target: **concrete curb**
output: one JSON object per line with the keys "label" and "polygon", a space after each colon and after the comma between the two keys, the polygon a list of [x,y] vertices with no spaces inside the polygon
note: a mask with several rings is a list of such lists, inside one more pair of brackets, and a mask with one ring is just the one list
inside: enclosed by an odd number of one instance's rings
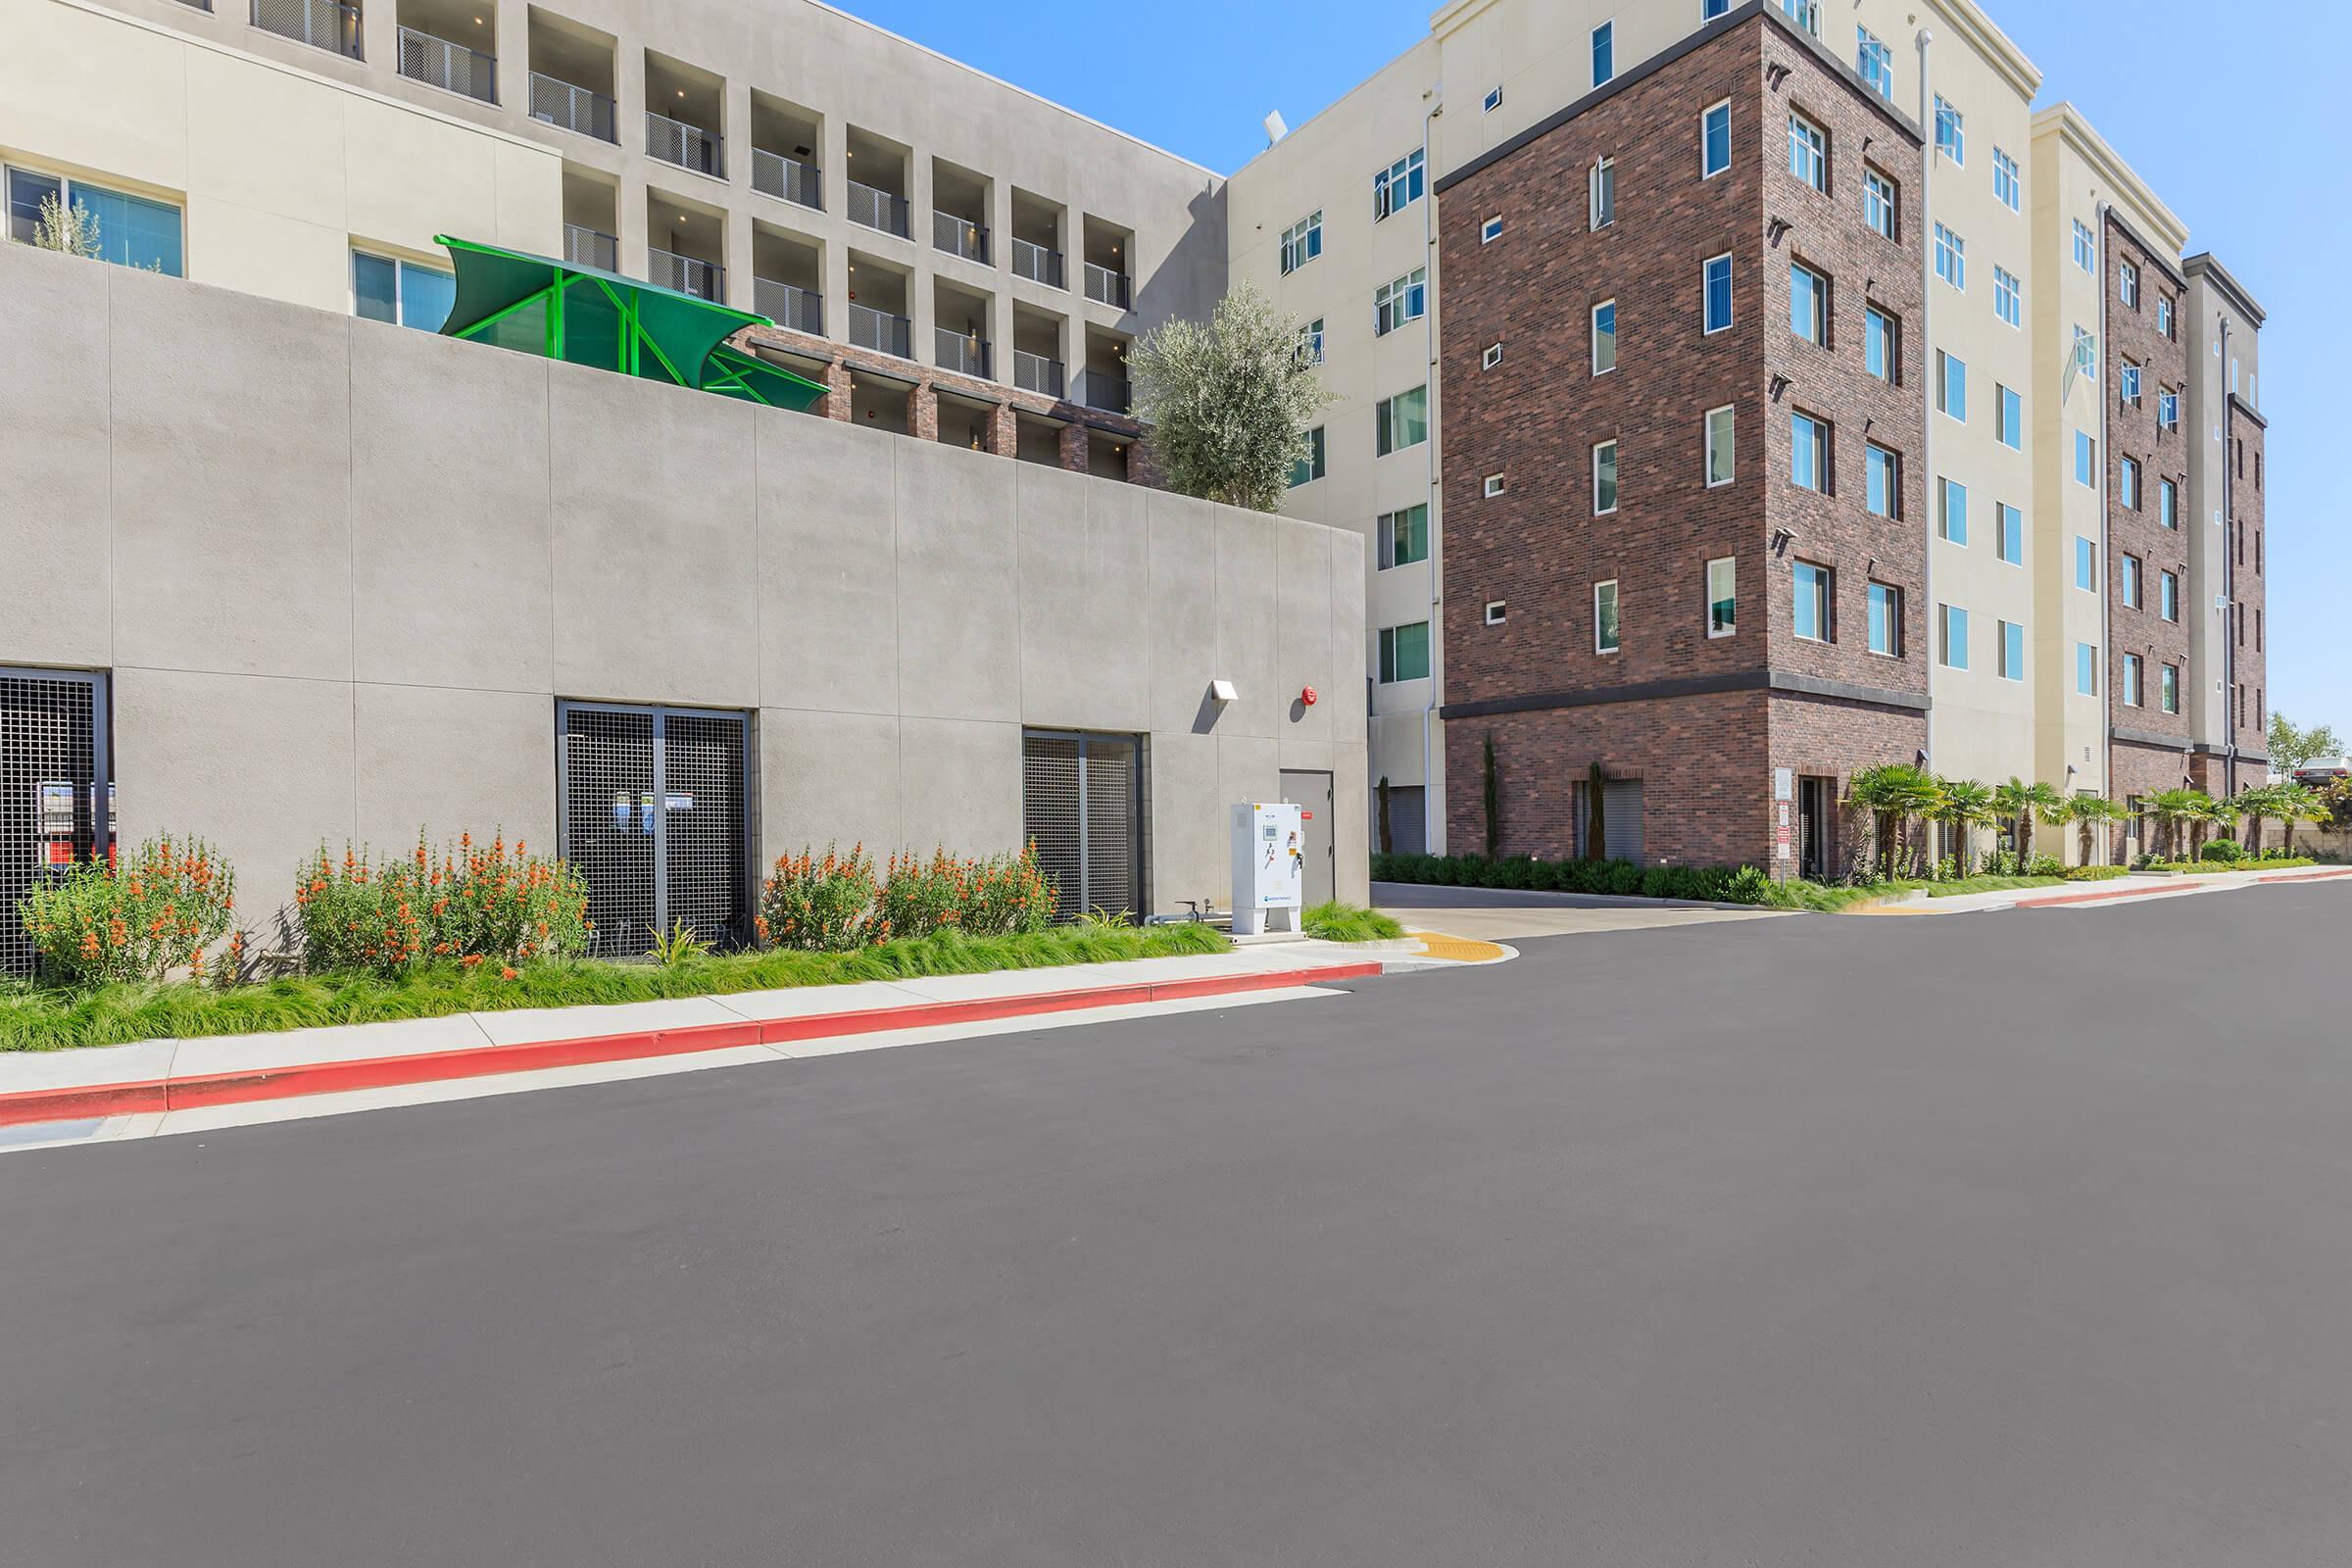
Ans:
{"label": "concrete curb", "polygon": [[185,1074],[110,1084],[62,1086],[0,1094],[0,1126],[139,1114],[564,1067],[1157,1002],[1187,1000],[1377,976],[1384,964],[1369,961],[1214,976],[1132,982],[1088,988],[925,1003],[827,1013],[630,1031],[559,1040]]}
{"label": "concrete curb", "polygon": [[2017,908],[2042,908],[2137,899],[2173,897],[2246,887],[2298,884],[2352,876],[2352,868],[2326,869],[2296,868],[2282,873],[2240,873],[2230,877],[2201,877],[2178,874],[2170,885],[2136,887],[2021,900],[2010,906]]}

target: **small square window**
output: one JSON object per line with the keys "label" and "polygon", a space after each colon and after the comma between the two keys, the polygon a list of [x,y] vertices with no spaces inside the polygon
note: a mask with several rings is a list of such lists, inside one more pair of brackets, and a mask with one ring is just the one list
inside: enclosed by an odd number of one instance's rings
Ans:
{"label": "small square window", "polygon": [[1481,227],[1481,244],[1490,244],[1499,239],[1503,233],[1504,223],[1501,216],[1494,216],[1487,220]]}
{"label": "small square window", "polygon": [[1505,476],[1499,473],[1486,475],[1483,482],[1483,494],[1485,498],[1496,498],[1505,494],[1507,488]]}
{"label": "small square window", "polygon": [[1498,109],[1503,101],[1503,88],[1497,84],[1487,93],[1484,100],[1483,111],[1490,114]]}
{"label": "small square window", "polygon": [[1486,347],[1482,359],[1482,368],[1487,369],[1495,368],[1503,360],[1503,346],[1498,342]]}
{"label": "small square window", "polygon": [[1498,600],[1487,602],[1484,608],[1484,623],[1490,626],[1498,625],[1504,622],[1506,611],[1506,602]]}

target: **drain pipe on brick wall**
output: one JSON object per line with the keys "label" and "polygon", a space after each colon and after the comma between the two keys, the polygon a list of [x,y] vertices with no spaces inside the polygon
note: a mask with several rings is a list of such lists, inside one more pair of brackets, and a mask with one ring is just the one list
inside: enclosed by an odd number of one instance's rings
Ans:
{"label": "drain pipe on brick wall", "polygon": [[2115,799],[2114,759],[2114,679],[2110,668],[2121,668],[2120,651],[2114,647],[2111,598],[2110,466],[2113,462],[2109,416],[2110,402],[2105,375],[2109,357],[2110,225],[2111,201],[2103,199],[2097,205],[2098,297],[2096,362],[2087,379],[2098,410],[2099,448],[2094,467],[2094,492],[2098,509],[2098,558],[2094,565],[2099,601],[2100,651],[2094,663],[2103,750],[2103,795]]}
{"label": "drain pipe on brick wall", "polygon": [[1423,849],[1433,854],[1451,849],[1430,830],[1437,798],[1433,758],[1435,718],[1445,649],[1442,614],[1443,523],[1438,454],[1442,416],[1437,326],[1440,293],[1434,210],[1437,201],[1432,129],[1434,121],[1443,111],[1443,80],[1425,94],[1431,101],[1423,120],[1422,160],[1428,193],[1424,198],[1424,243],[1428,305],[1424,313],[1430,435],[1425,443],[1426,473],[1425,503],[1429,514],[1430,627],[1431,665],[1422,722],[1423,761]]}
{"label": "drain pipe on brick wall", "polygon": [[1941,616],[1934,595],[1936,485],[1934,458],[1936,410],[1935,403],[1936,365],[1932,323],[1936,282],[1931,191],[1937,153],[1930,55],[1936,38],[1931,28],[1921,27],[1916,38],[1919,61],[1921,122],[1926,132],[1919,206],[1923,283],[1920,339],[1923,359],[1920,376],[1923,413],[1921,469],[1927,484],[1923,487],[1924,540],[1922,592],[1931,622],[1922,656],[1929,673],[1929,701],[1925,715],[1926,740],[1924,765],[1933,769],[1936,756],[1935,672],[1941,630]]}

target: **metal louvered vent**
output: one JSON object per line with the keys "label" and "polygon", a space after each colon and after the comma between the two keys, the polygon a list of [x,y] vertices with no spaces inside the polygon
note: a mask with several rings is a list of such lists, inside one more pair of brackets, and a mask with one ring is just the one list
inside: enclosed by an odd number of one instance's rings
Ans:
{"label": "metal louvered vent", "polygon": [[[37,670],[0,670],[0,975],[29,977],[34,973],[35,952],[16,913],[19,902],[36,882],[113,840],[111,773],[107,752],[106,677],[102,674]],[[104,841],[99,837],[99,811],[108,812]]]}
{"label": "metal louvered vent", "polygon": [[1610,780],[1604,782],[1603,802],[1605,853],[1608,858],[1641,863],[1643,859],[1643,784],[1638,780]]}
{"label": "metal louvered vent", "polygon": [[579,868],[589,887],[594,953],[612,957],[648,952],[653,932],[681,921],[715,945],[738,945],[749,933],[751,871],[749,722],[742,713],[563,702],[559,705],[561,835],[563,854]]}
{"label": "metal louvered vent", "polygon": [[1056,918],[1067,920],[1089,911],[1139,916],[1144,913],[1141,801],[1141,745],[1136,737],[1040,732],[1024,735],[1024,833],[1036,846],[1040,866],[1057,884]]}

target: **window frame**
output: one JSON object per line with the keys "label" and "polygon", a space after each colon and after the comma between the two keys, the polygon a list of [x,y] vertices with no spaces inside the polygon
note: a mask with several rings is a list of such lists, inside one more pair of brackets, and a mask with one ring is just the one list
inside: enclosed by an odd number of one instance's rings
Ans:
{"label": "window frame", "polygon": [[[1902,520],[1901,475],[1902,462],[1900,453],[1893,448],[1865,438],[1865,512],[1869,514],[1895,521]],[[1874,492],[1882,487],[1881,474],[1886,506],[1884,510],[1874,504]]]}
{"label": "window frame", "polygon": [[[1733,164],[1732,99],[1726,98],[1700,111],[1700,144],[1702,180],[1713,178],[1729,171]],[[1714,133],[1718,115],[1720,118],[1722,147],[1720,164],[1713,164],[1715,154]]]}
{"label": "window frame", "polygon": [[2022,395],[2005,384],[1996,382],[1996,442],[2010,450],[2022,452],[2025,437]]}
{"label": "window frame", "polygon": [[394,315],[387,323],[437,333],[442,323],[436,320],[429,326],[408,319],[410,302],[406,285],[407,275],[412,270],[443,279],[448,286],[454,309],[456,282],[454,271],[356,244],[350,248],[351,314],[354,318],[384,321],[384,318],[361,315],[358,270],[363,260],[389,266],[393,269],[392,280]]}
{"label": "window frame", "polygon": [[1969,544],[1968,486],[1946,475],[1937,475],[1936,480],[1936,538],[1959,548],[1966,548]]}
{"label": "window frame", "polygon": [[[1427,180],[1425,149],[1416,147],[1374,175],[1374,220],[1376,224],[1406,210],[1425,197]],[[1396,199],[1396,192],[1400,187],[1405,193],[1401,200]]]}
{"label": "window frame", "polygon": [[[1725,404],[1708,410],[1703,416],[1702,456],[1705,487],[1709,489],[1725,487],[1737,482],[1737,405]],[[1716,477],[1716,460],[1720,450],[1724,459],[1722,478]],[[1725,420],[1720,449],[1718,444],[1717,418],[1720,415]]]}
{"label": "window frame", "polygon": [[[1376,519],[1376,570],[1385,571],[1425,563],[1430,559],[1428,503],[1420,503],[1379,514]],[[1401,554],[1397,540],[1399,527],[1408,544],[1415,536],[1417,525],[1419,554],[1409,555]]]}
{"label": "window frame", "polygon": [[[1704,568],[1706,635],[1709,642],[1737,636],[1737,615],[1738,590],[1737,556],[1708,559]],[[1730,580],[1720,592],[1717,583],[1718,568],[1722,568]],[[1728,614],[1718,615],[1718,607],[1728,607]]]}
{"label": "window frame", "polygon": [[[1736,323],[1736,277],[1733,253],[1725,252],[1702,261],[1702,336],[1712,335],[1732,329]],[[1708,324],[1712,319],[1714,305],[1715,271],[1719,263],[1721,268],[1724,313],[1720,324]]]}
{"label": "window frame", "polygon": [[1378,339],[1427,317],[1428,290],[1426,264],[1383,284],[1376,290],[1374,335]]}
{"label": "window frame", "polygon": [[2143,657],[2136,653],[2127,652],[2122,656],[2119,700],[2123,706],[2135,709],[2144,707],[2142,684]]}
{"label": "window frame", "polygon": [[2022,331],[2022,280],[1996,263],[1994,269],[1994,300],[1996,318],[2015,329]]}
{"label": "window frame", "polygon": [[[1899,661],[1904,657],[1903,591],[1901,586],[1871,578],[1866,593],[1866,654]],[[1885,629],[1885,647],[1880,646],[1882,625]]]}
{"label": "window frame", "polygon": [[[1790,434],[1791,464],[1789,478],[1792,486],[1824,495],[1833,495],[1830,466],[1833,460],[1830,421],[1793,407],[1790,411]],[[1815,483],[1807,483],[1799,471],[1805,466],[1799,456],[1808,453],[1811,457],[1811,466]],[[1811,428],[1810,438],[1800,438],[1799,421]]]}
{"label": "window frame", "polygon": [[1593,26],[1590,35],[1592,77],[1591,86],[1596,89],[1615,79],[1613,27],[1615,22],[1613,17]]}
{"label": "window frame", "polygon": [[[1376,401],[1375,409],[1376,428],[1376,460],[1411,450],[1429,440],[1428,382]],[[1412,440],[1398,440],[1399,431],[1394,428],[1406,401],[1417,394],[1420,399],[1420,434]]]}
{"label": "window frame", "polygon": [[1938,348],[1936,354],[1936,403],[1937,412],[1963,424],[1967,423],[1967,363],[1946,349]]}
{"label": "window frame", "polygon": [[[1792,258],[1790,262],[1790,329],[1793,335],[1820,348],[1829,349],[1832,307],[1830,295],[1831,281],[1828,274],[1802,261]],[[1800,293],[1810,296],[1811,303],[1810,321],[1800,326],[1795,318]],[[1804,282],[1800,290],[1800,277]]]}
{"label": "window frame", "polygon": [[1965,168],[1965,122],[1963,113],[1940,94],[1935,94],[1933,105],[1933,143],[1935,151],[1950,159],[1955,168]]}
{"label": "window frame", "polygon": [[1327,476],[1327,426],[1319,424],[1305,431],[1310,450],[1307,458],[1295,461],[1289,489],[1295,489],[1321,479]]}
{"label": "window frame", "polygon": [[1937,619],[1937,662],[1940,667],[1966,673],[1970,668],[1968,612],[1962,607],[1942,603]]}
{"label": "window frame", "polygon": [[1936,276],[1959,292],[1966,293],[1966,270],[1965,239],[1939,220],[1934,226],[1934,257]]}
{"label": "window frame", "polygon": [[1284,230],[1280,237],[1279,275],[1288,276],[1300,270],[1322,255],[1323,211],[1319,208]]}
{"label": "window frame", "polygon": [[[1614,656],[1622,651],[1622,610],[1619,578],[1594,581],[1592,588],[1592,615],[1593,651],[1596,657]],[[1610,634],[1609,640],[1603,644],[1604,619],[1602,614],[1603,589],[1607,592],[1608,611],[1605,624]]]}
{"label": "window frame", "polygon": [[1615,195],[1616,160],[1605,155],[1595,157],[1588,172],[1589,230],[1594,233],[1613,225],[1615,220]]}
{"label": "window frame", "polygon": [[[1901,318],[1878,304],[1866,302],[1864,317],[1865,335],[1864,344],[1865,372],[1890,385],[1901,385]],[[1883,370],[1871,368],[1873,355],[1883,341]],[[1883,325],[1884,331],[1875,330]]]}
{"label": "window frame", "polygon": [[1864,218],[1866,225],[1884,238],[1900,244],[1900,184],[1874,165],[1864,162]]}
{"label": "window frame", "polygon": [[[1434,670],[1434,659],[1431,652],[1431,622],[1425,618],[1418,621],[1400,623],[1379,628],[1377,649],[1376,685],[1394,685],[1431,678]],[[1421,632],[1420,657],[1422,667],[1417,674],[1404,673],[1404,662],[1401,657],[1402,633],[1416,628]]]}
{"label": "window frame", "polygon": [[[1835,568],[1829,564],[1798,558],[1791,562],[1791,609],[1790,631],[1793,640],[1828,646],[1836,643],[1835,607]],[[1803,629],[1809,615],[1817,629],[1810,633]]]}
{"label": "window frame", "polygon": [[[1590,450],[1592,515],[1596,517],[1615,514],[1621,503],[1621,439],[1613,436],[1592,444]],[[1603,453],[1606,453],[1607,505],[1603,505]]]}
{"label": "window frame", "polygon": [[2023,684],[2026,678],[2025,667],[2027,656],[2026,627],[2021,623],[1996,618],[1996,678]]}
{"label": "window frame", "polygon": [[1789,147],[1789,173],[1817,193],[1827,194],[1829,190],[1830,134],[1820,123],[1799,110],[1791,109],[1788,114]]}
{"label": "window frame", "polygon": [[[55,187],[50,193],[62,208],[71,209],[80,204],[77,199],[85,191],[106,199],[171,213],[177,222],[173,269],[166,271],[158,258],[153,270],[164,275],[185,278],[187,269],[188,218],[186,203],[144,194],[96,178],[87,178],[36,163],[0,158],[0,207],[8,220],[6,230],[0,230],[0,244],[16,242],[15,229],[19,220],[12,190],[16,178]],[[95,259],[108,265],[149,270],[148,263],[132,261],[127,250],[120,257],[103,253]],[[347,264],[347,286],[351,287],[352,315],[357,315],[356,281],[351,264]],[[108,247],[107,229],[101,214],[99,218],[101,252]],[[37,225],[39,202],[35,199],[31,221]]]}
{"label": "window frame", "polygon": [[2018,162],[1997,145],[1993,148],[1993,186],[1995,199],[2013,213],[2022,213],[2022,170]]}
{"label": "window frame", "polygon": [[1866,27],[1857,24],[1856,71],[1864,84],[1880,92],[1884,100],[1891,102],[1893,97],[1893,57],[1891,49]]}
{"label": "window frame", "polygon": [[[1592,304],[1589,313],[1589,361],[1593,377],[1615,372],[1618,365],[1618,335],[1616,321],[1616,299],[1612,296]],[[1601,316],[1604,311],[1608,314],[1609,322],[1605,335],[1601,326]],[[1604,335],[1607,346],[1607,365],[1601,363]]]}
{"label": "window frame", "polygon": [[2026,521],[2023,510],[2005,502],[1996,502],[1996,558],[2003,564],[2023,568],[2025,564],[2025,541]]}

